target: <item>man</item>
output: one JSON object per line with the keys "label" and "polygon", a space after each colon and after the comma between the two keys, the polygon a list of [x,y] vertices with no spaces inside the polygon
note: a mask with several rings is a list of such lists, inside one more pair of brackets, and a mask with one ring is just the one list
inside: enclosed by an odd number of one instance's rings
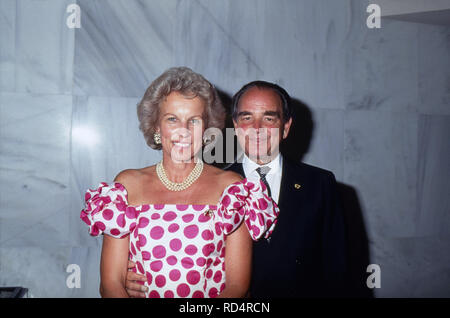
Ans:
{"label": "man", "polygon": [[[246,154],[241,163],[234,163],[228,168],[255,182],[261,180],[266,184],[273,199],[278,203],[280,210],[278,221],[270,238],[255,242],[253,248],[253,257],[252,280],[250,291],[251,297],[317,297],[342,296],[345,288],[346,261],[344,220],[338,197],[336,180],[331,172],[302,163],[292,162],[279,153],[280,142],[288,136],[293,119],[290,98],[286,91],[278,85],[262,81],[255,81],[244,86],[234,96],[232,102],[232,117],[239,143]],[[128,293],[132,296],[143,296],[138,291],[140,287],[132,281],[140,278],[135,274],[130,272],[127,283]]]}

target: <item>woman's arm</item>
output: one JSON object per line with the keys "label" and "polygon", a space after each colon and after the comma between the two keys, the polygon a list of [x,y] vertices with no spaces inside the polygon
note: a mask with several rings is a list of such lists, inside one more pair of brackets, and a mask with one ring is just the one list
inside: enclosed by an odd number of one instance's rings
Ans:
{"label": "woman's arm", "polygon": [[101,296],[106,298],[113,297],[128,297],[125,287],[129,249],[129,236],[121,239],[117,239],[107,235],[103,235],[103,242],[101,258],[100,271],[101,276],[100,291]]}
{"label": "woman's arm", "polygon": [[226,287],[218,297],[223,298],[232,298],[245,297],[249,288],[251,273],[252,249],[252,240],[246,226],[242,223],[238,229],[226,237],[225,264]]}

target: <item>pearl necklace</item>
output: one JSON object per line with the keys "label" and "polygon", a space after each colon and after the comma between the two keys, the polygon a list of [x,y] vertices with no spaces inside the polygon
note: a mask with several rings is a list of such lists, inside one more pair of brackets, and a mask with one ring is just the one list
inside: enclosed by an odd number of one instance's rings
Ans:
{"label": "pearl necklace", "polygon": [[200,176],[202,172],[203,168],[203,163],[200,159],[194,168],[184,181],[180,183],[173,182],[168,179],[161,161],[156,166],[156,172],[159,178],[162,183],[168,190],[173,191],[181,191],[186,189],[194,183]]}

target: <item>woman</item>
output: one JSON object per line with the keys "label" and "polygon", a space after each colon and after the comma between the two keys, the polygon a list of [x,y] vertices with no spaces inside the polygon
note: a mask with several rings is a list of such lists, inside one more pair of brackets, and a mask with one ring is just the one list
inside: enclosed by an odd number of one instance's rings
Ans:
{"label": "woman", "polygon": [[156,165],[139,169],[122,171],[111,184],[101,183],[98,189],[86,191],[86,207],[81,213],[81,219],[89,225],[91,235],[104,234],[101,261],[101,283],[100,292],[103,297],[127,297],[125,286],[128,257],[136,264],[135,272],[146,275],[146,297],[244,297],[248,289],[250,278],[252,239],[270,235],[279,210],[268,195],[264,184],[252,184],[233,172],[226,172],[203,163],[200,157],[205,129],[212,127],[222,128],[224,121],[224,109],[213,86],[200,75],[186,67],[168,69],[150,85],[138,107],[140,126],[148,145],[154,149],[162,149],[162,161]]}

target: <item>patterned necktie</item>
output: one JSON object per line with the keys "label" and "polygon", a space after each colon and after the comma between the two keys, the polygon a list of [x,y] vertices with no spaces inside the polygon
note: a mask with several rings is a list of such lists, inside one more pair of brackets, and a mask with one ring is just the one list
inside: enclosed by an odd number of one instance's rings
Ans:
{"label": "patterned necktie", "polygon": [[266,185],[268,192],[269,196],[271,196],[271,190],[269,185],[266,179],[266,176],[268,172],[269,172],[271,168],[266,166],[261,166],[263,167],[258,167],[256,170],[259,175],[262,182]]}

